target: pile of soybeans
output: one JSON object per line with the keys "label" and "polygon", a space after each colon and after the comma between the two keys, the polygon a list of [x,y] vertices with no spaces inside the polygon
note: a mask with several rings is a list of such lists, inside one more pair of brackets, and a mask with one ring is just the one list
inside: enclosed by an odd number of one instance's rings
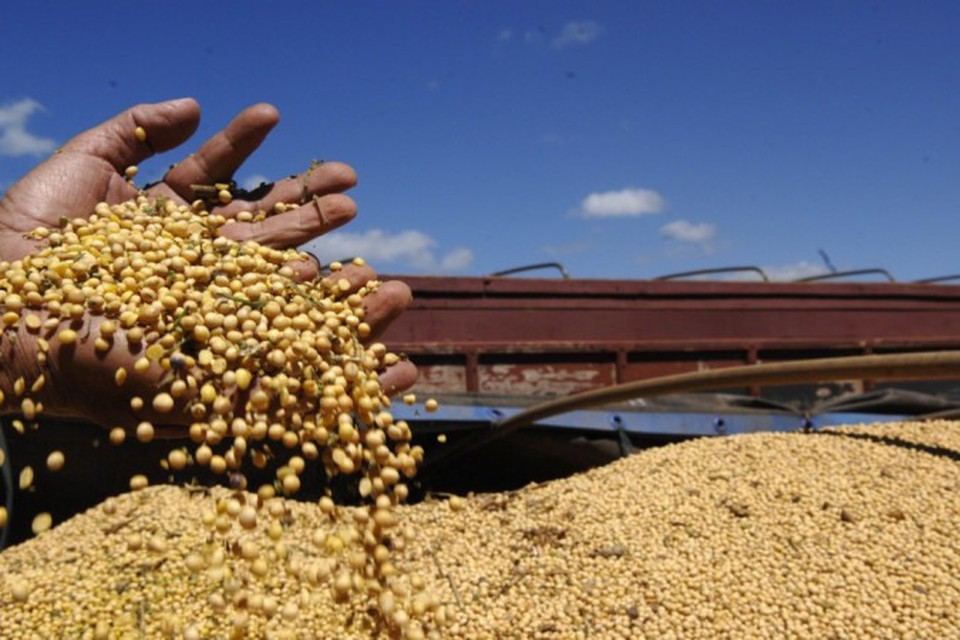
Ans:
{"label": "pile of soybeans", "polygon": [[[188,433],[193,447],[173,445],[160,464],[172,472],[193,468],[221,476],[235,493],[206,504],[207,510],[194,516],[195,541],[184,531],[170,537],[157,531],[141,540],[122,520],[109,526],[126,534],[126,548],[149,554],[173,546],[190,554],[175,569],[200,573],[219,588],[222,599],[236,599],[239,586],[269,583],[282,577],[296,551],[284,536],[290,520],[279,497],[297,494],[304,472],[321,467],[328,479],[345,478],[362,504],[338,513],[329,491],[313,507],[316,517],[335,523],[338,531],[320,541],[327,554],[300,581],[328,588],[339,602],[357,601],[374,612],[378,625],[403,638],[434,637],[446,618],[443,606],[412,576],[397,574],[395,555],[402,549],[395,509],[405,500],[423,455],[406,422],[394,419],[379,374],[400,359],[382,344],[370,341],[373,329],[365,320],[365,298],[380,286],[376,280],[358,284],[338,273],[343,265],[331,264],[331,276],[301,281],[294,265],[307,257],[297,252],[232,240],[220,231],[236,221],[264,219],[267,213],[242,212],[231,220],[209,209],[203,199],[187,204],[142,195],[120,204],[100,203],[88,217],[61,220],[60,228],[39,227],[26,234],[39,244],[36,251],[17,260],[0,262],[0,315],[4,353],[20,365],[0,393],[0,405],[19,410],[11,424],[21,434],[41,428],[46,409],[95,379],[108,404],[130,405],[127,412],[108,405],[93,420],[102,423],[109,416],[136,416],[132,424],[110,424],[110,441],[120,445],[129,435],[149,443],[165,425]],[[224,617],[237,637],[259,627],[245,599],[229,606],[243,615]],[[69,627],[28,630],[26,637],[83,637],[70,620],[50,611],[47,624],[65,623]],[[273,471],[274,478],[246,497],[248,471],[254,469]],[[173,623],[147,624],[143,610],[132,628],[151,637]],[[52,443],[46,470],[54,474],[70,462]],[[26,465],[18,474],[19,490],[30,491],[40,471]],[[32,531],[43,534],[53,524],[50,513],[41,512],[33,518]],[[219,203],[231,201],[230,185],[215,185]],[[11,595],[30,608],[19,581],[13,580]],[[132,490],[146,489],[146,475],[138,474],[129,481]],[[269,612],[270,595],[244,586],[240,594],[261,595]],[[184,628],[185,637],[208,637],[208,632]],[[16,627],[6,618],[0,626],[3,637]],[[66,590],[79,606],[87,599]],[[10,516],[0,507],[0,528]],[[285,204],[269,214],[283,215]]]}
{"label": "pile of soybeans", "polygon": [[[508,493],[457,497],[398,507],[404,552],[397,560],[399,574],[413,577],[393,589],[380,614],[405,599],[413,613],[444,605],[438,637],[480,639],[545,638],[960,638],[960,423],[940,421],[847,427],[818,433],[758,434],[697,440],[648,450],[577,476]],[[376,610],[357,598],[342,604],[323,577],[344,527],[311,505],[276,497],[257,528],[267,531],[282,522],[283,531],[272,559],[283,571],[240,576],[229,548],[212,551],[214,563],[200,563],[196,555],[210,539],[196,521],[210,516],[211,500],[237,500],[240,494],[216,488],[212,496],[168,485],[119,496],[0,555],[0,627],[5,638],[387,638],[398,631],[383,626]],[[225,533],[227,540],[242,541],[242,528]]]}

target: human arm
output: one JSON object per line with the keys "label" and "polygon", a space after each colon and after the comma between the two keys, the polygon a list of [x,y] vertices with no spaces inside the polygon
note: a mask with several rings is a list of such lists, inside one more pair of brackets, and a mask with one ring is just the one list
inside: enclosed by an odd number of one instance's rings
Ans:
{"label": "human arm", "polygon": [[[0,260],[13,263],[43,244],[23,234],[37,227],[59,228],[62,219],[87,216],[99,202],[121,203],[137,196],[138,190],[125,176],[126,167],[135,166],[153,154],[178,147],[195,132],[199,122],[199,107],[194,100],[186,99],[150,105],[138,105],[71,140],[7,191],[0,203]],[[139,355],[121,343],[105,355],[95,351],[92,339],[82,339],[65,348],[53,342],[44,367],[39,364],[36,337],[22,326],[5,330],[0,355],[7,364],[0,369],[0,388],[7,397],[0,410],[20,411],[14,386],[19,378],[28,389],[43,373],[43,386],[33,394],[49,415],[87,419],[105,426],[128,425],[145,416],[110,397],[117,396],[113,375],[119,367],[130,368]],[[347,165],[331,162],[313,166],[302,175],[281,180],[246,199],[238,198],[210,210],[230,220],[243,211],[269,211],[278,203],[302,205],[292,210],[257,221],[235,222],[221,228],[220,234],[237,241],[251,240],[275,248],[292,248],[351,221],[358,211],[355,202],[344,193],[356,184],[356,173]],[[227,182],[278,122],[277,109],[261,103],[242,111],[230,124],[169,170],[162,181],[146,189],[148,197],[161,196],[181,205],[193,200],[193,186]],[[365,318],[377,333],[410,303],[410,291],[403,283],[386,282],[364,300]],[[403,361],[382,375],[381,382],[387,389],[398,391],[411,385],[417,375],[412,365]],[[339,275],[357,289],[376,275],[367,266],[347,266]],[[157,387],[158,372],[131,380],[125,396]],[[298,260],[291,264],[301,281],[317,276],[317,264]],[[90,316],[80,330],[81,338],[88,337],[102,319]],[[181,413],[164,416],[165,422],[186,425],[190,417]],[[139,128],[147,134],[144,140],[133,134]]]}

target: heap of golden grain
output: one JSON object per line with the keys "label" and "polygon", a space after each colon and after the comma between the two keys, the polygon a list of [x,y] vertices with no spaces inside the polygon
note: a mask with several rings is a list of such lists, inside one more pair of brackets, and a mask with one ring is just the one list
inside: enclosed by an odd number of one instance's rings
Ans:
{"label": "heap of golden grain", "polygon": [[[192,548],[186,566],[223,586],[224,598],[232,599],[235,584],[257,584],[289,569],[279,495],[295,495],[307,466],[320,463],[329,476],[352,476],[364,505],[340,510],[327,495],[314,508],[340,527],[321,542],[328,555],[304,584],[322,581],[339,600],[361,599],[379,611],[378,624],[410,639],[435,635],[444,612],[436,600],[414,606],[420,590],[397,572],[394,557],[403,542],[397,536],[396,506],[405,500],[424,451],[411,443],[411,428],[389,413],[390,401],[380,385],[377,372],[399,361],[382,343],[365,344],[372,328],[364,321],[364,298],[379,285],[373,280],[358,289],[336,274],[343,267],[335,263],[328,278],[299,282],[289,263],[306,257],[296,252],[228,239],[218,231],[234,221],[208,211],[204,199],[188,205],[143,195],[119,204],[100,203],[89,217],[63,220],[59,229],[37,228],[28,234],[41,248],[19,260],[0,263],[0,298],[4,330],[38,346],[34,374],[17,378],[0,402],[19,408],[22,418],[12,422],[20,432],[42,418],[44,407],[38,398],[54,358],[92,359],[108,362],[112,348],[139,353],[131,367],[119,366],[112,375],[119,392],[126,386],[149,391],[129,398],[131,411],[160,419],[142,419],[132,431],[141,442],[154,440],[157,422],[170,415],[172,424],[187,421],[194,448],[173,448],[163,464],[174,471],[195,464],[230,478],[235,493],[217,500],[201,517],[205,539]],[[259,487],[255,496],[246,495],[244,472],[250,466],[261,469],[275,467],[275,482]],[[52,525],[49,514],[38,514],[33,529],[40,534]],[[63,454],[54,450],[46,463],[51,472],[63,466]],[[18,478],[22,490],[31,486],[34,470],[26,466]],[[119,425],[109,432],[112,443],[122,442],[127,432]],[[274,463],[277,448],[292,453],[281,466]],[[146,477],[131,478],[131,490],[146,488]],[[164,545],[152,538],[143,544],[144,554]],[[223,184],[216,195],[225,204],[232,196]],[[0,506],[0,527],[9,516]],[[235,619],[231,623],[242,632],[246,627]],[[246,211],[237,220],[254,219]]]}
{"label": "heap of golden grain", "polygon": [[[823,433],[761,434],[704,439],[648,450],[578,476],[510,492],[399,506],[404,553],[397,558],[399,580],[379,595],[379,612],[361,597],[338,603],[334,563],[351,528],[303,502],[274,497],[251,530],[232,524],[219,540],[235,546],[283,533],[261,554],[268,571],[245,571],[246,562],[195,524],[198,518],[218,522],[211,500],[228,512],[244,509],[236,493],[215,488],[212,498],[186,488],[154,487],[116,497],[0,555],[0,628],[5,638],[182,638],[359,639],[395,637],[397,631],[382,624],[381,616],[404,603],[411,619],[433,608],[444,624],[434,636],[468,640],[542,639],[887,638],[960,638],[960,422],[870,425]],[[420,623],[410,622],[407,635],[421,633]]]}

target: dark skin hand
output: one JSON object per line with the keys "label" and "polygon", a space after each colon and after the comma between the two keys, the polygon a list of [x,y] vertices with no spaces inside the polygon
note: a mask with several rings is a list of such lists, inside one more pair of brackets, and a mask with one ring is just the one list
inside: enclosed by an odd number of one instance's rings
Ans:
{"label": "dark skin hand", "polygon": [[[38,226],[58,228],[62,217],[88,216],[98,202],[119,203],[135,197],[139,191],[124,178],[123,171],[155,154],[180,146],[196,131],[200,116],[199,105],[190,98],[161,103],[138,105],[66,142],[55,154],[12,186],[0,201],[0,260],[13,261],[35,250],[37,242],[24,237],[24,233]],[[127,404],[131,395],[151,398],[161,373],[155,370],[134,376],[132,365],[140,354],[119,340],[106,356],[94,352],[92,337],[66,348],[52,344],[42,391],[32,396],[45,404],[44,414],[90,421],[107,427],[136,425],[140,420],[155,419],[157,424],[178,431],[191,420],[181,412],[153,416],[149,410],[134,413]],[[255,222],[236,222],[221,229],[222,235],[241,241],[251,240],[276,248],[295,247],[353,220],[358,210],[354,201],[343,193],[356,184],[356,173],[346,164],[327,162],[312,168],[300,176],[280,180],[267,189],[258,189],[254,200],[238,199],[212,210],[230,219],[242,211],[266,211],[278,203],[306,203],[296,209]],[[244,110],[193,154],[176,164],[160,182],[146,189],[148,196],[164,196],[182,204],[194,199],[191,186],[227,182],[280,120],[275,107],[260,103]],[[36,338],[21,328],[14,340],[9,330],[0,346],[0,388],[8,398],[1,409],[14,412],[12,383],[22,375],[28,386],[42,372],[36,361]],[[407,306],[411,299],[409,287],[399,282],[385,282],[365,300],[365,318],[378,336]],[[414,366],[403,361],[381,374],[381,385],[392,394],[408,388],[417,380]],[[337,274],[358,289],[377,275],[371,268],[349,265]],[[316,278],[319,269],[313,260],[290,263],[301,280]],[[122,389],[117,387],[112,376],[121,365],[132,374]],[[75,329],[82,338],[100,319],[91,317]],[[147,131],[147,142],[140,142],[133,133],[138,126]]]}

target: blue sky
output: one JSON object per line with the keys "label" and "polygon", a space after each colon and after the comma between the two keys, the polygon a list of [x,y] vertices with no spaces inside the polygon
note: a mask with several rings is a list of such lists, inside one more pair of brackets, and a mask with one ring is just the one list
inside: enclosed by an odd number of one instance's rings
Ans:
{"label": "blue sky", "polygon": [[[574,277],[643,278],[692,269],[750,264],[785,279],[824,270],[821,249],[839,269],[886,268],[902,281],[960,272],[960,4],[952,2],[797,2],[489,1],[218,2],[92,1],[5,3],[0,11],[0,190],[6,188],[70,136],[135,103],[193,95],[203,107],[201,130],[182,150],[188,153],[248,103],[271,101],[281,111],[282,123],[235,178],[241,183],[300,172],[315,158],[346,160],[360,173],[358,220],[314,246],[326,260],[361,254],[382,272],[474,275],[542,261],[561,261]],[[181,154],[173,152],[140,167],[143,182],[154,179]]]}

